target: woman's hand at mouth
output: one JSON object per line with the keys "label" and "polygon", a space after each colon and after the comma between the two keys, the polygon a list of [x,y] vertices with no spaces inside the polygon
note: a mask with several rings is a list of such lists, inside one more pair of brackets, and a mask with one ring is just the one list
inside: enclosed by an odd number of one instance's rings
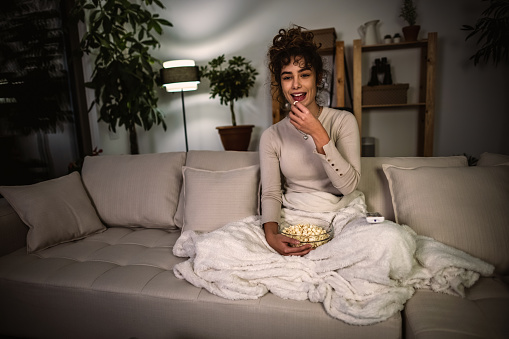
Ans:
{"label": "woman's hand at mouth", "polygon": [[298,129],[302,132],[311,135],[319,130],[322,126],[316,117],[312,114],[308,108],[296,100],[291,107],[291,110],[289,115],[291,123]]}
{"label": "woman's hand at mouth", "polygon": [[289,115],[291,124],[303,133],[312,137],[315,144],[317,152],[321,154],[325,154],[323,147],[325,145],[330,141],[329,137],[318,118],[314,116],[306,106],[299,102],[295,101],[291,108]]}

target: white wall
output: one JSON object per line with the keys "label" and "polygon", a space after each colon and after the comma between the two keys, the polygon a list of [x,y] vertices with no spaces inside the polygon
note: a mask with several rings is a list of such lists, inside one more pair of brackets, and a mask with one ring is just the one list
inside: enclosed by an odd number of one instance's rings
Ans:
{"label": "white wall", "polygon": [[[166,0],[161,16],[173,23],[173,27],[167,28],[160,40],[162,47],[153,54],[163,61],[174,59],[194,59],[198,65],[204,65],[210,60],[222,54],[227,56],[240,55],[250,60],[260,73],[250,97],[236,103],[238,124],[252,124],[256,126],[250,147],[251,151],[257,149],[260,134],[272,123],[266,56],[267,49],[277,31],[293,23],[312,29],[335,27],[339,40],[345,41],[349,68],[352,69],[351,56],[352,40],[360,38],[357,29],[362,23],[375,19],[381,20],[379,28],[381,35],[399,33],[404,24],[399,17],[400,0],[317,0],[303,2],[291,0]],[[477,156],[484,151],[509,154],[509,141],[504,130],[509,126],[509,94],[508,66],[475,66],[467,59],[476,50],[473,41],[465,42],[466,32],[459,30],[463,24],[473,24],[487,4],[479,0],[416,0],[419,15],[418,22],[421,26],[421,38],[429,32],[439,32],[434,156],[443,156],[466,153]],[[221,150],[222,146],[215,127],[230,124],[229,108],[219,104],[219,99],[209,99],[208,80],[203,80],[197,91],[185,93],[186,115],[190,150]],[[369,135],[380,134],[377,155],[399,156],[414,155],[415,118],[410,114],[388,112],[385,116],[369,113],[362,120]],[[139,130],[140,153],[178,151],[185,150],[180,94],[165,93],[161,88],[159,104],[161,110],[166,113],[167,132],[157,125],[147,132]],[[94,145],[104,149],[105,154],[129,153],[128,140],[125,131],[119,129],[116,135],[112,135],[104,123],[96,124],[96,116],[92,115]],[[412,71],[405,65],[393,65],[396,79]]]}

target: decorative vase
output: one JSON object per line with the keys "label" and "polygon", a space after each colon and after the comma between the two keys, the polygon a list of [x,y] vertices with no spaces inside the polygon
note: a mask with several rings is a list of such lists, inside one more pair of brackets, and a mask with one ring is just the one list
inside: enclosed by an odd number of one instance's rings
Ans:
{"label": "decorative vase", "polygon": [[378,38],[378,28],[377,26],[380,21],[381,20],[373,20],[368,22],[367,22],[359,27],[358,31],[363,41],[364,45],[374,45],[379,43]]}
{"label": "decorative vase", "polygon": [[402,28],[403,34],[406,42],[407,41],[417,41],[420,29],[420,25],[413,25],[411,26],[406,26]]}
{"label": "decorative vase", "polygon": [[247,151],[249,146],[252,130],[254,127],[254,125],[238,125],[236,126],[222,126],[216,127],[220,136],[223,146],[226,151]]}

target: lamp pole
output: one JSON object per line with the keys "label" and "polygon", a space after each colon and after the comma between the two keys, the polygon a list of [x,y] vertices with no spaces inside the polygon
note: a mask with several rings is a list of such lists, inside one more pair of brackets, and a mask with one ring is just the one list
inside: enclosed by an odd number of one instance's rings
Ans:
{"label": "lamp pole", "polygon": [[181,99],[182,103],[183,119],[184,130],[185,138],[186,152],[188,152],[189,151],[188,144],[187,130],[186,123],[185,104],[184,103],[184,91],[185,90],[181,89]]}

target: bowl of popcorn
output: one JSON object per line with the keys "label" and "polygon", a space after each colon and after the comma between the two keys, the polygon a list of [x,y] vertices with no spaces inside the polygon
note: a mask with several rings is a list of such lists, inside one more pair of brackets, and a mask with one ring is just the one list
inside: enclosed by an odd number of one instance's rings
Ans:
{"label": "bowl of popcorn", "polygon": [[300,244],[290,246],[294,247],[299,247],[310,243],[314,249],[328,242],[333,238],[334,230],[331,222],[323,219],[313,218],[307,218],[303,220],[289,222],[285,220],[279,224],[279,232],[286,236],[300,241]]}

